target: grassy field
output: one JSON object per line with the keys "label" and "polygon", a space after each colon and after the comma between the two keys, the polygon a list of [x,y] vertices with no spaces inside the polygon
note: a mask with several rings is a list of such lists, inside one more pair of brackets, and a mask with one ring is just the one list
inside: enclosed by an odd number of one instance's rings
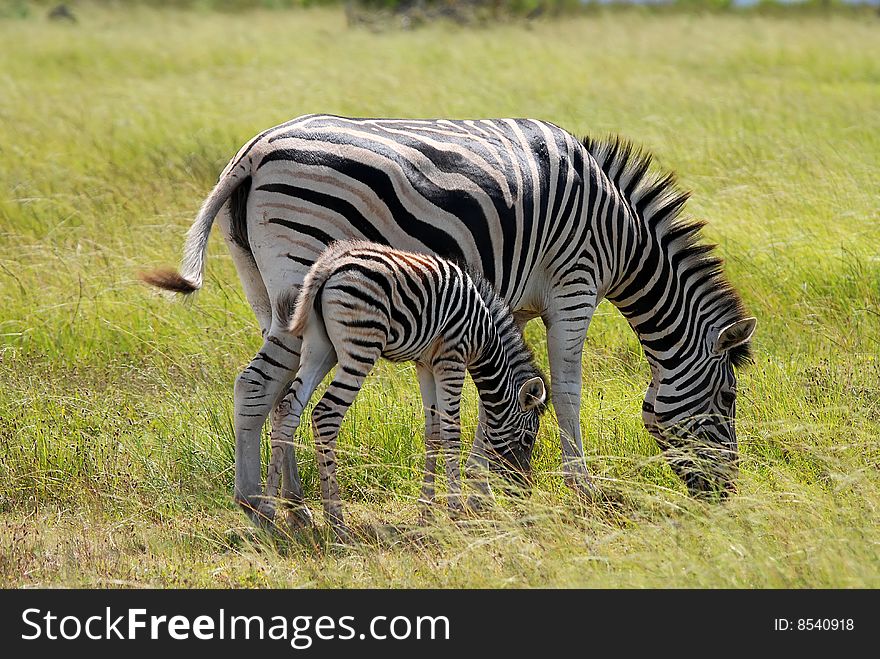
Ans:
{"label": "grassy field", "polygon": [[[0,25],[0,586],[295,586],[880,587],[880,42],[873,13],[816,16],[662,15],[633,11],[484,30],[434,26],[410,32],[347,30],[341,10],[267,11],[231,15],[163,10],[103,10],[86,4],[76,25],[53,25],[36,16]],[[260,345],[259,335],[220,236],[212,237],[206,287],[192,306],[171,303],[137,283],[138,270],[177,263],[185,229],[228,158],[256,131],[307,111],[374,116],[533,116],[553,121],[578,134],[619,132],[651,149],[693,192],[689,213],[709,220],[708,238],[719,243],[733,281],[758,319],[755,366],[741,373],[738,428],[744,461],[738,496],[721,507],[690,501],[641,425],[639,404],[649,375],[637,342],[613,306],[600,306],[585,349],[583,422],[587,460],[602,485],[625,501],[616,509],[581,507],[561,484],[554,418],[547,416],[537,452],[538,489],[525,506],[503,503],[480,519],[454,525],[442,516],[427,530],[414,527],[422,445],[419,395],[412,367],[385,364],[372,376],[343,427],[340,478],[347,509],[362,543],[334,548],[320,531],[280,542],[253,531],[231,502],[233,465],[232,381]],[[297,436],[306,492],[320,521],[318,485],[310,432],[304,427]],[[546,365],[542,326],[533,322],[528,336]],[[467,390],[465,434],[475,425],[475,395]]]}

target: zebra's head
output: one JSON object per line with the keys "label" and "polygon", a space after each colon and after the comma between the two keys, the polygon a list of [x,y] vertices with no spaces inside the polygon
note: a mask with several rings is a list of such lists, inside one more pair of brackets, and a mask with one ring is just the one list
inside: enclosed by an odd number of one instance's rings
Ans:
{"label": "zebra's head", "polygon": [[738,471],[738,451],[735,426],[737,388],[735,368],[749,360],[749,342],[756,326],[756,319],[751,316],[711,330],[702,347],[700,358],[679,370],[665,370],[657,365],[652,365],[653,376],[643,404],[643,418],[646,428],[654,436],[674,471],[685,483],[691,495],[702,498],[719,495],[722,499],[735,491],[735,481]]}
{"label": "zebra's head", "polygon": [[525,381],[517,390],[516,402],[499,423],[488,423],[485,432],[485,440],[490,452],[490,469],[503,477],[511,484],[510,493],[517,494],[526,494],[531,486],[531,458],[539,429],[540,417],[546,408],[547,392],[543,377],[534,376]]}

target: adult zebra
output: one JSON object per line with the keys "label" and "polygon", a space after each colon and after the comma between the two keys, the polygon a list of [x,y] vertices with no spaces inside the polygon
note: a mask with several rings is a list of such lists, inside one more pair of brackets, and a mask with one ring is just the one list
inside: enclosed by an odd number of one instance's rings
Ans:
{"label": "adult zebra", "polygon": [[[558,418],[566,483],[589,492],[592,488],[584,464],[579,420],[582,352],[589,323],[599,301],[605,296],[622,312],[639,337],[653,374],[643,405],[643,420],[693,494],[732,489],[736,472],[735,367],[747,360],[755,319],[746,317],[742,303],[721,272],[721,261],[697,241],[701,223],[679,219],[687,194],[678,190],[671,175],[656,177],[650,173],[651,157],[616,139],[582,141],[551,123],[526,119],[473,120],[354,119],[325,115],[306,115],[267,130],[249,141],[225,168],[189,231],[181,273],[161,270],[145,277],[150,283],[187,294],[202,286],[206,246],[212,224],[217,217],[266,342],[236,382],[236,409],[247,391],[278,377],[277,364],[287,354],[297,355],[301,345],[285,334],[277,303],[302,279],[327,244],[337,239],[360,238],[411,251],[433,252],[468,264],[492,284],[522,323],[539,315],[546,325],[551,376],[551,397]],[[236,423],[236,499],[247,508],[260,504],[260,428]],[[471,455],[470,466],[485,464],[479,430]],[[281,401],[272,417],[275,425],[290,401]],[[297,466],[286,465],[292,482]]]}

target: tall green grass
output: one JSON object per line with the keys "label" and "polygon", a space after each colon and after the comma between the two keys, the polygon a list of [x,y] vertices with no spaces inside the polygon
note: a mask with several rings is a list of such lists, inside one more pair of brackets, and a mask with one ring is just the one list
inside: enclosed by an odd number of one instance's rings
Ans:
{"label": "tall green grass", "polygon": [[[876,177],[880,154],[880,45],[866,16],[778,18],[750,16],[651,16],[639,11],[484,30],[431,26],[412,32],[376,34],[346,28],[342,12],[322,10],[236,14],[83,5],[76,25],[52,25],[37,17],[0,24],[0,585],[651,586],[879,586],[880,458],[880,203]],[[222,240],[212,238],[206,286],[192,305],[173,304],[136,283],[139,269],[177,262],[185,230],[223,165],[246,139],[264,128],[306,111],[375,116],[532,116],[551,120],[577,133],[620,133],[650,149],[694,193],[688,211],[710,221],[707,233],[725,256],[730,277],[759,321],[755,365],[741,374],[738,431],[744,456],[739,496],[724,506],[709,507],[689,500],[641,425],[639,409],[648,374],[637,342],[615,309],[604,303],[596,315],[585,350],[582,420],[587,461],[601,486],[621,499],[617,507],[581,507],[561,484],[555,420],[546,417],[537,454],[538,488],[526,505],[504,502],[475,521],[414,527],[422,451],[420,403],[412,367],[385,364],[371,377],[344,425],[340,476],[345,502],[364,543],[339,551],[320,532],[277,541],[253,530],[230,502],[233,468],[232,381],[261,343]],[[306,492],[320,521],[318,485],[309,431],[304,426],[297,438]],[[543,328],[533,322],[527,333],[546,367]],[[473,432],[476,409],[472,387],[465,399],[465,433]]]}

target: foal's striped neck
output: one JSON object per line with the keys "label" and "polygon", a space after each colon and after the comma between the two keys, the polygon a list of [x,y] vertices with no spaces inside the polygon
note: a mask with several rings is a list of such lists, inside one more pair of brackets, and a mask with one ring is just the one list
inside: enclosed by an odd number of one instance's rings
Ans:
{"label": "foal's striped neck", "polygon": [[[490,284],[480,274],[470,273],[488,318],[486,323],[487,335],[478,347],[478,352],[470,371],[484,404],[500,403],[505,397],[515,400],[518,387],[533,377],[545,378],[534,362],[534,355],[525,343],[523,335],[506,303],[500,298]],[[499,373],[511,373],[507,382],[496,382]]]}

